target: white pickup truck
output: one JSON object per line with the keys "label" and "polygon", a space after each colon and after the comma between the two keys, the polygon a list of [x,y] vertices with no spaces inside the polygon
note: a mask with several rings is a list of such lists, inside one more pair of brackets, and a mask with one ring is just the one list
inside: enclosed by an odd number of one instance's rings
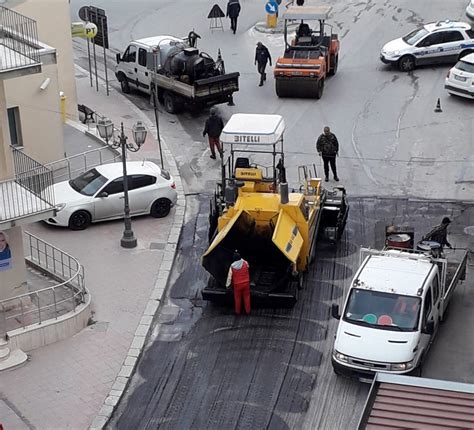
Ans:
{"label": "white pickup truck", "polygon": [[130,42],[124,53],[116,56],[117,64],[115,70],[115,74],[121,85],[122,92],[127,93],[131,90],[136,90],[150,95],[156,87],[158,97],[167,112],[172,113],[179,113],[185,106],[210,106],[221,103],[231,102],[233,93],[239,90],[239,72],[225,73],[224,62],[220,57],[215,61],[207,54],[189,45],[189,41],[171,36],[155,36]]}
{"label": "white pickup truck", "polygon": [[428,252],[394,249],[376,250],[361,248],[361,264],[352,281],[341,316],[338,305],[333,304],[331,311],[333,317],[340,320],[332,353],[332,365],[336,374],[356,378],[364,382],[369,382],[377,371],[395,374],[420,374],[423,360],[426,356],[438,330],[440,322],[445,318],[450,299],[457,284],[465,279],[468,251],[457,251],[452,254],[460,256],[456,262],[443,258],[435,258]]}

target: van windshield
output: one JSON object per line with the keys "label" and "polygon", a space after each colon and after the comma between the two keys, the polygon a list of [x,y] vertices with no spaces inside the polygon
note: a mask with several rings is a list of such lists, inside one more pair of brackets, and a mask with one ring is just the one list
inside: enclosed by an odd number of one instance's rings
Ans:
{"label": "van windshield", "polygon": [[396,331],[417,331],[421,305],[421,299],[417,297],[394,294],[369,290],[354,288],[351,291],[343,317],[343,320],[356,324],[382,329]]}

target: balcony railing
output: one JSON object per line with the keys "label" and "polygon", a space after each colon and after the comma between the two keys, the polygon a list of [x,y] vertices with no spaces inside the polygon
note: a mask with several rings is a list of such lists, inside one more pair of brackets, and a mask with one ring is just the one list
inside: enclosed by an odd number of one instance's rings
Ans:
{"label": "balcony railing", "polygon": [[10,70],[34,66],[40,64],[40,46],[38,38],[36,21],[0,5],[0,72],[4,72]]}
{"label": "balcony railing", "polygon": [[25,217],[36,214],[40,212],[50,211],[55,206],[53,187],[53,176],[52,171],[17,149],[11,146],[13,154],[15,173],[14,179],[0,182],[0,222],[3,222]]}

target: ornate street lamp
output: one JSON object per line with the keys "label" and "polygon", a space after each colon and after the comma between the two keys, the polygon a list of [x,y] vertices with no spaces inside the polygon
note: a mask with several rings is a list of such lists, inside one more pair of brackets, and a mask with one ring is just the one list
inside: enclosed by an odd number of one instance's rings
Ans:
{"label": "ornate street lamp", "polygon": [[127,137],[124,133],[123,123],[121,123],[121,128],[120,135],[116,138],[114,135],[114,123],[108,118],[105,117],[97,121],[97,129],[101,138],[106,140],[107,145],[115,149],[121,147],[122,154],[124,197],[124,222],[125,226],[121,242],[121,246],[125,248],[133,248],[137,246],[137,241],[132,230],[129,203],[128,188],[129,188],[126,164],[126,150],[133,152],[137,152],[146,140],[147,131],[142,122],[138,121],[132,128],[134,140],[134,143],[127,143]]}

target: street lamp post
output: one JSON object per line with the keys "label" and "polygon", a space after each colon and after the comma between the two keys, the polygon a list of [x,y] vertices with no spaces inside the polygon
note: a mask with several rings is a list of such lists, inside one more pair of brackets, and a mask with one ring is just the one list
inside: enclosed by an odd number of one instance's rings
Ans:
{"label": "street lamp post", "polygon": [[124,231],[121,240],[121,246],[125,248],[133,248],[137,246],[137,241],[132,230],[129,203],[129,198],[128,191],[129,187],[126,162],[126,151],[137,152],[145,141],[147,133],[145,126],[139,121],[133,126],[133,130],[134,143],[127,143],[127,137],[124,133],[123,122],[121,126],[120,134],[117,139],[114,136],[114,123],[108,118],[103,118],[97,121],[97,127],[100,137],[106,140],[106,144],[114,149],[121,148],[122,155],[123,175],[124,199]]}

